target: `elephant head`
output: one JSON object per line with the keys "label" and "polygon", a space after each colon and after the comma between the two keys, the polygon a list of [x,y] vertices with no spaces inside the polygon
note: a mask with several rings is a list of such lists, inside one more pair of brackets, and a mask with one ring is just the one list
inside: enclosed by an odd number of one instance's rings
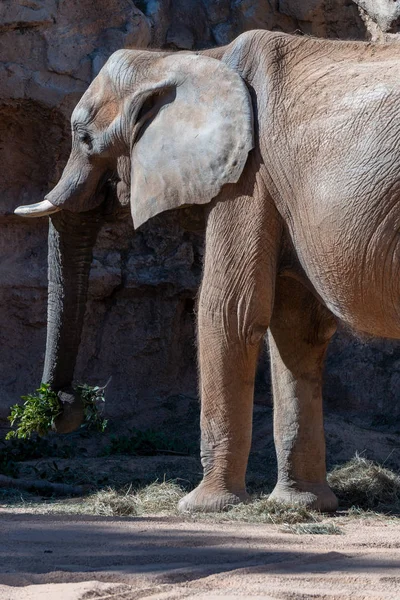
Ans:
{"label": "elephant head", "polygon": [[121,50],[113,54],[83,96],[72,114],[72,150],[60,181],[41,203],[16,208],[16,214],[26,217],[50,216],[49,255],[48,332],[43,380],[57,390],[68,387],[72,380],[82,330],[93,245],[102,222],[105,182],[116,173],[127,198],[130,194],[131,211],[135,229],[160,212],[191,204],[206,204],[217,196],[223,185],[237,182],[244,168],[249,152],[253,146],[252,108],[248,91],[241,77],[223,62],[203,55],[185,53],[171,54],[159,52],[132,50]]}

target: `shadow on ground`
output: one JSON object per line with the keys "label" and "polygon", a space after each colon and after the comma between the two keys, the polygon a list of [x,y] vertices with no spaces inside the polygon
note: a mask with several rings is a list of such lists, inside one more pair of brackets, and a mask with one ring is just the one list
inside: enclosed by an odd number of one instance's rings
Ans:
{"label": "shadow on ground", "polygon": [[341,549],[343,536],[330,541],[324,548],[312,543],[304,546],[299,536],[288,535],[264,526],[195,524],[176,519],[140,518],[109,519],[97,517],[15,514],[3,512],[1,518],[0,583],[4,585],[22,585],[93,579],[129,583],[139,576],[163,583],[179,583],[239,569],[250,569],[253,574],[268,573],[292,574],[337,572],[342,571],[370,574],[374,571],[378,572],[395,570],[400,576],[399,556],[393,548],[391,554],[357,555]]}

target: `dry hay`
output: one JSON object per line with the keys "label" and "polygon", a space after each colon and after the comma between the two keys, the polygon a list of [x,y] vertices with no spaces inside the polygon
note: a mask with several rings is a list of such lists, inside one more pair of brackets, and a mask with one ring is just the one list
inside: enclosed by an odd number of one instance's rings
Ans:
{"label": "dry hay", "polygon": [[294,533],[298,535],[308,534],[309,535],[340,535],[344,534],[344,531],[332,522],[326,522],[322,523],[308,523],[286,524],[280,530],[286,533]]}
{"label": "dry hay", "polygon": [[109,488],[98,492],[91,497],[86,504],[89,509],[95,514],[105,516],[138,516],[148,514],[175,513],[179,499],[184,495],[184,491],[175,483],[166,481],[161,483],[153,483],[135,492],[130,486],[127,490],[117,491],[113,488]]}
{"label": "dry hay", "polygon": [[215,521],[223,522],[225,521],[230,522],[234,521],[252,523],[281,524],[285,523],[290,524],[316,522],[321,519],[319,514],[304,507],[299,505],[293,506],[273,500],[269,501],[267,496],[263,496],[247,504],[242,503],[231,507],[226,511],[222,513],[206,513],[195,515],[195,519],[201,518],[206,519],[210,518]]}
{"label": "dry hay", "polygon": [[[177,505],[186,492],[175,481],[163,481],[150,484],[138,489],[109,487],[79,499],[67,499],[63,501],[47,501],[10,490],[0,496],[0,502],[5,506],[22,507],[26,511],[44,514],[48,513],[91,514],[106,516],[131,516],[135,517],[149,515],[178,516]],[[354,507],[348,512],[349,517],[373,515],[372,510],[376,510],[393,515],[400,514],[400,477],[388,469],[357,455],[351,460],[342,466],[335,468],[328,477],[329,484],[338,496],[342,507]],[[190,521],[236,522],[259,523],[294,526],[298,524],[308,524],[311,526],[301,531],[296,527],[290,531],[297,533],[324,533],[325,524],[322,520],[321,514],[301,506],[292,506],[269,500],[266,494],[254,498],[252,503],[232,506],[223,513],[200,513],[179,515],[184,519]],[[325,533],[336,533],[333,530]]]}
{"label": "dry hay", "polygon": [[357,506],[363,509],[377,509],[400,513],[400,477],[392,471],[382,466],[356,454],[354,458],[340,467],[336,467],[328,476],[329,484],[338,497],[341,505],[345,507]]}
{"label": "dry hay", "polygon": [[[152,514],[177,515],[177,504],[186,492],[175,483],[166,481],[162,483],[154,483],[136,491],[129,489],[125,491],[117,491],[111,488],[94,494],[85,505],[94,514],[105,516],[139,516]],[[291,506],[274,501],[268,501],[268,497],[264,496],[255,500],[249,504],[242,503],[231,507],[221,513],[206,513],[184,514],[183,518],[193,521],[204,520],[208,521],[229,522],[235,521],[251,523],[290,524],[316,522],[320,519],[319,514],[301,506]]]}

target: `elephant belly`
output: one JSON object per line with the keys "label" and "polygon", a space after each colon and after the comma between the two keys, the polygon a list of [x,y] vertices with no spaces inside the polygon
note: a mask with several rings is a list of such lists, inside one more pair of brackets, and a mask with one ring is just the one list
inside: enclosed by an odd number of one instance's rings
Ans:
{"label": "elephant belly", "polygon": [[400,338],[400,289],[399,285],[400,257],[400,194],[396,193],[373,202],[368,198],[350,198],[346,195],[327,198],[316,197],[308,212],[308,218],[294,219],[293,230],[293,241],[302,266],[314,288],[328,308],[352,329],[378,337]]}
{"label": "elephant belly", "polygon": [[[297,98],[295,115],[297,120],[291,127],[290,136],[283,137],[285,145],[281,155],[291,157],[285,175],[289,185],[282,184],[284,202],[295,249],[303,268],[317,292],[333,313],[355,330],[377,336],[400,338],[399,240],[400,218],[400,88],[400,69],[398,61],[378,65],[374,63],[349,64],[339,63],[323,77],[318,85],[309,81],[303,95]],[[341,84],[347,67],[350,76]],[[326,89],[333,89],[335,93],[327,94]]]}

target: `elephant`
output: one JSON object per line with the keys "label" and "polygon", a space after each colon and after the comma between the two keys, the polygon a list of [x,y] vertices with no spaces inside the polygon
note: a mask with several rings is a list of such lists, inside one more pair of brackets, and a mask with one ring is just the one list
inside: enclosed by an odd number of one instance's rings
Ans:
{"label": "elephant", "polygon": [[255,369],[262,342],[268,335],[274,405],[274,434],[279,476],[270,498],[329,512],[335,511],[339,502],[327,483],[322,401],[322,376],[325,352],[340,320],[350,329],[373,336],[400,338],[400,236],[400,47],[362,42],[325,40],[257,29],[243,34],[225,47],[189,52],[125,49],[113,53],[72,113],[72,151],[58,185],[40,203],[16,208],[16,214],[27,217],[50,216],[48,328],[44,378],[56,390],[66,389],[71,384],[81,333],[93,245],[104,218],[106,181],[117,177],[120,203],[129,203],[135,230],[158,213],[192,205],[203,205],[206,212],[205,255],[197,309],[198,353],[201,405],[201,457],[204,479],[179,502],[181,511],[217,511],[250,499],[244,483],[251,440]]}

